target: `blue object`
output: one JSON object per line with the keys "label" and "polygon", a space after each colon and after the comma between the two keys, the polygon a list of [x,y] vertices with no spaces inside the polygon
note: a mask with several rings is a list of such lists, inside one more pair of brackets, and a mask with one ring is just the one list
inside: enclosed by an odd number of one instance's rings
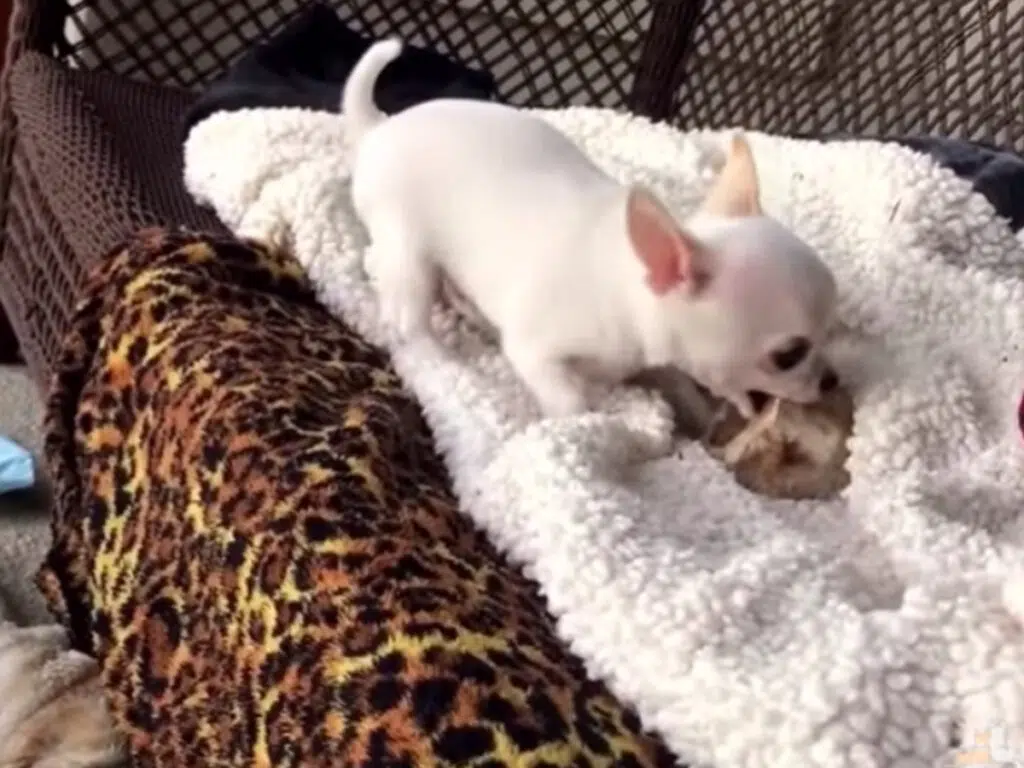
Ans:
{"label": "blue object", "polygon": [[9,439],[0,436],[0,494],[31,488],[35,483],[34,461],[31,453]]}

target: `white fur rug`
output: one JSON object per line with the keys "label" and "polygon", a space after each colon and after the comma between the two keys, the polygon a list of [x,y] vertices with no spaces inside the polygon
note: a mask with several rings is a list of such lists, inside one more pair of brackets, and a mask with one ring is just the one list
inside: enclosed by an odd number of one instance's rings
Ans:
{"label": "white fur rug", "polygon": [[[370,339],[390,345],[398,372],[420,399],[452,474],[464,510],[542,586],[564,641],[684,759],[721,768],[756,766],[930,766],[951,758],[950,729],[961,724],[968,748],[989,733],[993,761],[1024,751],[1024,451],[1014,418],[1024,379],[1024,248],[967,183],[910,150],[868,142],[822,144],[749,134],[762,181],[764,206],[820,250],[838,277],[845,334],[836,343],[837,366],[856,390],[857,420],[849,466],[854,480],[843,498],[830,503],[773,502],[744,491],[700,447],[670,445],[668,413],[656,399],[634,392],[614,395],[602,411],[566,421],[540,421],[501,355],[443,317],[449,347],[425,343],[391,346],[376,324],[374,292],[360,265],[366,239],[349,206],[344,121],[337,116],[294,110],[255,110],[215,115],[193,129],[186,147],[186,185],[238,233],[291,245],[332,309]],[[577,109],[544,113],[618,177],[652,183],[681,214],[695,206],[720,161],[730,133],[682,133],[606,111]]]}

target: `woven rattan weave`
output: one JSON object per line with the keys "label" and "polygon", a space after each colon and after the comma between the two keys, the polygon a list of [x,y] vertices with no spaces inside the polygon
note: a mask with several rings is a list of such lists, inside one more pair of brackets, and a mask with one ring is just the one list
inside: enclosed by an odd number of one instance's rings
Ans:
{"label": "woven rattan weave", "polygon": [[915,133],[931,133],[988,141],[1019,150],[1024,149],[1024,0],[707,0],[695,30],[685,72],[664,111],[683,126],[742,125],[783,134],[829,135],[839,133],[872,136]]}

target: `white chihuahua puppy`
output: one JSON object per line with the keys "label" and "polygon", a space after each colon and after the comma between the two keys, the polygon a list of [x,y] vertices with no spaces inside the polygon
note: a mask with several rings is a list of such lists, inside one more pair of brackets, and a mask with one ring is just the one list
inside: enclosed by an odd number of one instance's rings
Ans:
{"label": "white chihuahua puppy", "polygon": [[354,206],[370,236],[383,320],[403,337],[430,331],[430,315],[441,278],[446,279],[498,330],[503,351],[549,417],[577,414],[589,409],[588,378],[615,384],[650,366],[677,366],[750,417],[756,411],[751,392],[811,403],[837,381],[819,351],[833,314],[837,291],[832,273],[807,244],[761,210],[757,177],[749,145],[736,137],[724,167],[700,210],[683,225],[648,188],[622,185],[594,164],[571,140],[538,116],[492,102],[446,99],[427,101],[388,118],[375,107],[374,88],[380,73],[402,52],[399,40],[375,43],[355,66],[343,90],[342,108],[354,146],[352,193]]}

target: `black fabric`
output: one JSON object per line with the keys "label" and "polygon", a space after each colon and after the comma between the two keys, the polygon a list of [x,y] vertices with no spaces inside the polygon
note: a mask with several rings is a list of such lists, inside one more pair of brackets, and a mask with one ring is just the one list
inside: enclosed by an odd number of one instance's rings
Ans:
{"label": "black fabric", "polygon": [[1019,232],[1024,225],[1024,158],[1014,153],[985,143],[930,136],[904,136],[890,139],[898,143],[928,155],[963,178],[969,180],[977,191],[988,199],[1000,216],[1006,219],[1014,232]]}
{"label": "black fabric", "polygon": [[[340,110],[341,88],[353,66],[373,41],[349,29],[328,5],[314,3],[299,14],[274,37],[246,52],[224,76],[211,84],[186,113],[183,129],[183,139],[194,125],[215,112],[265,107],[297,107],[336,112]],[[487,100],[494,98],[496,85],[491,73],[474,70],[432,51],[407,45],[399,58],[386,68],[377,84],[376,101],[385,113],[394,113],[431,98],[471,98]]]}

